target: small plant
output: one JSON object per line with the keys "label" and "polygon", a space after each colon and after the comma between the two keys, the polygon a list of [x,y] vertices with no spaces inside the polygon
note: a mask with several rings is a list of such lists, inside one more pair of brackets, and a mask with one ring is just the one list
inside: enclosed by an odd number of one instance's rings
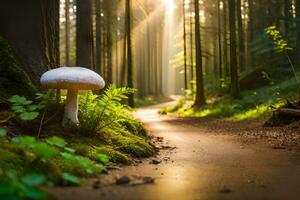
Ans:
{"label": "small plant", "polygon": [[22,199],[30,199],[37,200],[49,198],[48,194],[43,191],[42,191],[41,187],[47,183],[46,177],[42,174],[37,173],[27,174],[21,177],[18,176],[15,172],[11,171],[6,171],[1,178],[5,181],[0,183],[0,199],[17,199],[15,200]]}
{"label": "small plant", "polygon": [[127,99],[127,95],[134,93],[136,89],[126,88],[116,88],[116,86],[112,85],[101,95],[95,95],[91,93],[93,92],[88,92],[80,101],[81,104],[79,112],[80,128],[82,133],[89,135],[97,133],[103,129],[107,127],[112,127],[116,126],[119,127],[121,122],[131,120],[132,116],[129,113],[129,107],[122,104],[122,100]]}
{"label": "small plant", "polygon": [[289,54],[290,51],[293,50],[284,39],[282,35],[276,26],[270,26],[265,29],[266,34],[272,39],[273,43],[275,46],[277,51],[284,54],[286,57],[293,72],[298,88],[298,101],[300,101],[300,86],[298,78],[296,73],[295,68]]}
{"label": "small plant", "polygon": [[36,98],[41,101],[39,103],[35,103],[32,101],[23,96],[15,95],[8,99],[9,101],[12,105],[12,110],[17,113],[20,119],[26,121],[30,121],[36,119],[39,115],[39,111],[45,108],[47,103],[45,99],[43,94],[38,93]]}

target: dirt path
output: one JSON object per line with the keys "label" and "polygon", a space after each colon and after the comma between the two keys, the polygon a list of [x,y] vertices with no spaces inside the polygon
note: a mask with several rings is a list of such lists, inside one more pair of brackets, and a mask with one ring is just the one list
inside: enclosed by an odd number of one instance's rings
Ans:
{"label": "dirt path", "polygon": [[228,136],[228,134],[216,133],[206,128],[181,121],[174,117],[164,116],[160,116],[156,113],[161,105],[141,109],[136,112],[136,116],[142,120],[152,135],[163,137],[168,146],[176,146],[177,148],[172,151],[162,151],[158,157],[164,161],[157,165],[149,164],[150,160],[145,161],[139,165],[126,167],[124,169],[115,171],[105,177],[108,181],[116,176],[124,175],[135,176],[148,176],[155,177],[155,183],[151,184],[136,186],[118,186],[108,184],[97,189],[93,189],[92,185],[88,186],[75,188],[60,188],[52,190],[59,199],[73,199],[134,200],[162,200],[233,199],[261,199],[265,200],[270,199],[299,199],[300,177],[300,157],[286,150],[276,150],[269,147],[264,143],[247,144],[241,143],[237,136]]}

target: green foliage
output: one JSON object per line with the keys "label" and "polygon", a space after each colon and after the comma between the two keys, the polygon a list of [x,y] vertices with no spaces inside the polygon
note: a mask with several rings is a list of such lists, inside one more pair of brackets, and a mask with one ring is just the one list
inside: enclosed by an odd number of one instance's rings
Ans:
{"label": "green foliage", "polygon": [[270,106],[272,105],[278,107],[284,103],[285,99],[289,98],[293,99],[296,98],[297,94],[293,88],[295,88],[296,84],[292,79],[290,79],[283,81],[282,80],[277,84],[275,84],[254,90],[245,91],[241,92],[241,95],[239,99],[232,99],[226,96],[222,98],[211,99],[207,105],[199,110],[194,110],[192,107],[192,101],[181,99],[176,105],[160,110],[161,114],[171,113],[175,113],[182,116],[209,117],[218,117],[234,119],[239,120],[252,119],[256,119],[269,116],[270,112]]}
{"label": "green foliage", "polygon": [[63,179],[69,183],[75,185],[80,185],[82,182],[82,180],[76,176],[73,175],[69,173],[64,173],[63,175]]}
{"label": "green foliage", "polygon": [[300,85],[296,72],[295,68],[291,59],[288,53],[288,51],[292,50],[292,48],[288,46],[287,42],[284,40],[280,32],[280,31],[277,30],[276,26],[271,26],[265,29],[266,32],[273,41],[273,42],[277,48],[278,51],[284,53],[284,54],[286,57],[293,72],[295,79],[297,83],[298,93],[298,97],[300,101]]}
{"label": "green foliage", "polygon": [[46,193],[41,190],[41,186],[46,182],[44,175],[40,174],[28,174],[22,177],[19,177],[15,172],[11,171],[6,171],[3,176],[4,182],[0,182],[0,199],[12,200],[25,199],[31,199],[35,200],[46,199],[46,197],[49,197]]}
{"label": "green foliage", "polygon": [[284,52],[292,50],[292,49],[283,38],[283,37],[280,32],[277,28],[276,26],[270,26],[265,29],[266,34],[272,39],[273,43],[279,52]]}
{"label": "green foliage", "polygon": [[0,137],[6,136],[7,132],[6,130],[2,129],[0,129]]}
{"label": "green foliage", "polygon": [[88,92],[80,101],[79,119],[80,121],[80,130],[83,134],[88,135],[94,135],[98,133],[105,127],[119,127],[121,122],[127,121],[133,119],[129,112],[129,107],[121,103],[123,99],[126,99],[128,95],[135,92],[135,89],[127,88],[116,88],[116,86],[112,85],[101,95],[95,95],[91,93],[93,92]]}
{"label": "green foliage", "polygon": [[[46,102],[45,100],[40,101],[39,103],[35,103],[32,101],[23,96],[14,95],[9,99],[8,100],[12,105],[12,110],[17,113],[19,113],[19,118],[25,121],[30,121],[35,119],[39,116],[39,112],[40,110],[45,108],[47,103]],[[37,98],[40,99],[42,95],[38,94],[37,94]]]}

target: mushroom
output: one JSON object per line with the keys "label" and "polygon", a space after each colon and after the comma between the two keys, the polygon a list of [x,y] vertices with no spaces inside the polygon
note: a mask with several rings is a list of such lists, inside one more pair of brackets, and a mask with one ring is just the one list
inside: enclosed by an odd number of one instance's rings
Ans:
{"label": "mushroom", "polygon": [[78,67],[60,67],[62,68],[57,68],[49,71],[43,74],[40,80],[41,84],[44,88],[51,89],[67,89],[67,94],[63,124],[64,126],[68,123],[72,123],[77,125],[79,124],[78,115],[78,90],[99,90],[105,87],[105,82],[102,77],[93,71],[86,68]]}

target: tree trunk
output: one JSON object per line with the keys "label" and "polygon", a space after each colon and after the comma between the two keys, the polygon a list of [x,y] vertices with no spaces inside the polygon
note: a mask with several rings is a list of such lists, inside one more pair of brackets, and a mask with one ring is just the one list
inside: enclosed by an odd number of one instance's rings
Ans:
{"label": "tree trunk", "polygon": [[184,51],[184,89],[187,90],[188,88],[187,71],[187,52],[186,54],[187,50],[186,37],[186,25],[185,4],[185,0],[183,0],[183,6],[182,4],[183,10],[183,35]]}
{"label": "tree trunk", "polygon": [[[194,16],[190,15],[190,60],[191,64],[190,62],[191,79],[191,89],[193,94],[194,92],[194,82],[193,84],[194,78],[194,42],[193,38],[194,40],[193,27],[193,17]],[[190,3],[190,13],[192,13],[193,9],[192,0]]]}
{"label": "tree trunk", "polygon": [[198,108],[206,104],[204,93],[203,69],[202,53],[201,42],[200,23],[199,14],[199,2],[198,0],[194,0],[195,12],[195,34],[196,54],[196,97],[194,105],[197,109]]}
{"label": "tree trunk", "polygon": [[[127,66],[128,70],[127,77],[127,85],[129,88],[133,88],[133,70],[132,57],[132,53],[131,34],[131,0],[126,0],[126,6],[125,10],[126,22],[125,26],[127,38]],[[129,106],[134,107],[134,95],[132,94],[131,93],[128,97],[128,102]]]}
{"label": "tree trunk", "polygon": [[223,66],[222,49],[222,41],[221,24],[221,19],[220,4],[220,0],[218,0],[217,8],[218,12],[217,10],[218,18],[218,46],[219,62],[219,78],[222,79],[223,77]]}
{"label": "tree trunk", "polygon": [[244,36],[243,23],[242,19],[241,0],[237,0],[236,2],[237,12],[238,31],[239,43],[239,63],[240,69],[241,71],[245,71],[245,51]]}
{"label": "tree trunk", "polygon": [[300,0],[296,0],[296,28],[297,32],[296,30],[297,36],[297,52],[298,64],[300,64]]}
{"label": "tree trunk", "polygon": [[236,21],[235,8],[236,8],[235,4],[235,0],[229,0],[229,12],[230,32],[230,57],[231,77],[231,95],[234,97],[238,97],[239,95],[239,91],[238,72],[237,60],[236,47]]}
{"label": "tree trunk", "polygon": [[96,2],[96,21],[96,53],[95,57],[96,61],[96,72],[100,74],[101,75],[103,75],[102,68],[101,63],[102,65],[101,55],[102,57],[102,49],[101,51],[102,44],[101,21],[101,0],[95,0]]}
{"label": "tree trunk", "polygon": [[18,56],[18,60],[23,70],[28,74],[35,85],[39,85],[40,78],[43,73],[48,70],[59,66],[59,0],[28,0],[24,1],[16,0],[10,0],[8,1],[0,1],[0,35],[4,37],[9,42],[13,49],[14,54]]}
{"label": "tree trunk", "polygon": [[76,62],[77,66],[84,67],[92,69],[93,67],[93,57],[92,59],[93,51],[93,39],[92,34],[93,30],[92,23],[92,15],[91,4],[91,0],[78,0],[76,1],[77,7],[77,11],[76,26],[77,24],[76,31]]}
{"label": "tree trunk", "polygon": [[65,57],[66,61],[66,66],[70,66],[70,15],[69,11],[70,5],[70,0],[65,0],[65,53],[66,59]]}
{"label": "tree trunk", "polygon": [[112,20],[112,8],[111,1],[104,1],[105,5],[106,15],[106,25],[107,33],[106,31],[107,49],[107,58],[106,75],[106,79],[107,85],[111,84],[112,82],[112,45],[112,32],[111,28]]}
{"label": "tree trunk", "polygon": [[225,77],[228,77],[229,75],[228,58],[228,47],[227,30],[227,18],[228,20],[227,13],[227,5],[228,5],[226,1],[228,0],[223,0],[223,9],[224,31],[223,38],[224,36],[223,42],[224,42],[223,46],[224,50],[224,54],[223,54],[224,59],[225,73]]}
{"label": "tree trunk", "polygon": [[249,7],[249,11],[248,16],[249,14],[248,25],[249,23],[248,32],[248,60],[247,64],[252,68],[254,67],[254,57],[253,52],[251,46],[254,39],[254,13],[253,8],[254,10],[253,4],[253,0],[248,0]]}
{"label": "tree trunk", "polygon": [[284,12],[285,22],[284,20],[285,24],[285,37],[288,38],[289,38],[289,33],[290,25],[289,27],[290,19],[290,9],[291,3],[290,5],[290,0],[284,0]]}

